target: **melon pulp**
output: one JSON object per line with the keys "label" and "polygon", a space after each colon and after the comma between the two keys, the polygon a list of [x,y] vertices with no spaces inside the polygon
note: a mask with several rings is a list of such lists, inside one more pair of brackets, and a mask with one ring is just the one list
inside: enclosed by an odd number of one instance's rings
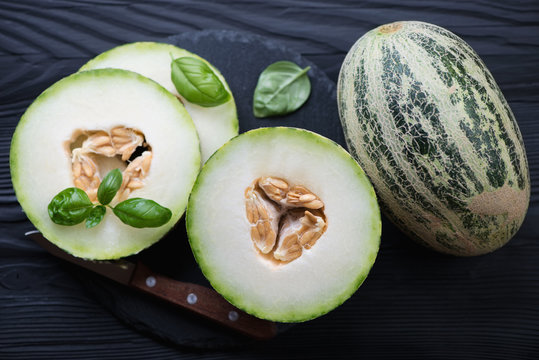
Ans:
{"label": "melon pulp", "polygon": [[[188,51],[169,44],[150,42],[137,42],[118,46],[97,56],[81,67],[80,71],[102,68],[119,68],[134,71],[157,82],[180,99],[191,116],[196,127],[200,139],[202,159],[203,163],[221,146],[227,141],[238,134],[238,122],[235,102],[229,87],[221,73],[212,65],[204,59]],[[191,103],[180,95],[171,80],[171,61],[180,57],[193,57],[204,61],[220,79],[231,95],[230,100],[223,104],[213,107],[204,107]]]}
{"label": "melon pulp", "polygon": [[[12,181],[19,203],[35,227],[50,241],[75,256],[92,259],[113,259],[136,253],[154,243],[167,233],[184,213],[190,191],[200,167],[199,139],[190,116],[176,98],[158,84],[134,72],[112,69],[104,69],[77,73],[59,81],[46,90],[34,101],[21,118],[12,140],[10,158]],[[92,229],[86,229],[83,223],[75,226],[62,226],[53,223],[48,214],[47,207],[52,198],[65,188],[85,185],[90,194],[110,169],[117,168],[124,172],[124,181],[130,171],[136,186],[126,186],[110,204],[114,205],[123,197],[140,197],[153,200],[170,209],[173,215],[169,223],[157,228],[137,229],[124,224],[108,209],[103,221]],[[104,144],[102,140],[108,136],[110,143]],[[138,160],[139,168],[132,167]],[[109,139],[118,139],[117,145]],[[111,150],[116,145],[117,153]],[[130,143],[121,140],[130,139]]]}
{"label": "melon pulp", "polygon": [[373,264],[379,247],[381,230],[380,213],[373,188],[360,167],[344,149],[330,140],[309,131],[291,128],[260,128],[240,135],[223,146],[206,162],[197,179],[189,200],[186,223],[189,240],[195,257],[201,269],[214,288],[235,306],[258,317],[281,322],[297,322],[312,319],[334,309],[352,295],[364,280]]}

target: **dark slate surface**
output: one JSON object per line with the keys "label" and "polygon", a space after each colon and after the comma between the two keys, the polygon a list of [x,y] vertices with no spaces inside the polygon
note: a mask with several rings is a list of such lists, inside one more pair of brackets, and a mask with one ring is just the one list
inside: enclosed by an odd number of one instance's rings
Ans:
{"label": "dark slate surface", "polygon": [[[478,359],[534,359],[539,357],[539,127],[539,4],[535,1],[469,1],[465,2],[384,0],[359,2],[329,1],[156,1],[146,3],[115,0],[89,1],[51,1],[21,0],[0,3],[0,359],[54,358],[167,359],[241,359],[264,358],[325,359],[348,358],[435,359],[473,358]],[[317,320],[294,326],[267,343],[242,343],[193,320],[192,324],[207,332],[207,337],[200,336],[200,332],[174,333],[175,320],[166,315],[151,321],[155,324],[163,323],[160,334],[139,316],[144,308],[129,309],[130,293],[124,293],[127,300],[117,301],[120,290],[53,258],[23,237],[23,232],[32,228],[16,202],[9,177],[8,162],[9,141],[19,117],[34,97],[55,81],[77,69],[89,58],[113,46],[130,41],[164,39],[175,34],[211,29],[241,30],[264,36],[297,52],[326,72],[335,82],[343,57],[356,39],[372,27],[396,20],[419,20],[432,22],[450,29],[470,43],[487,64],[512,107],[524,137],[532,179],[532,198],[527,218],[516,238],[503,248],[489,255],[473,258],[457,258],[441,255],[417,246],[384,221],[381,251],[373,270],[360,290],[340,308]],[[173,333],[190,346],[179,346],[159,338]],[[146,254],[146,260],[156,264],[163,243]],[[191,347],[218,347],[232,343],[240,346],[229,350],[204,350]],[[162,304],[151,302],[154,313],[168,314]],[[163,271],[170,271],[169,261],[163,261]],[[186,269],[182,277],[197,271]]]}
{"label": "dark slate surface", "polygon": [[[228,30],[206,30],[185,33],[172,36],[162,40],[192,51],[205,58],[218,68],[227,80],[236,101],[241,132],[263,126],[290,126],[309,129],[330,138],[344,146],[345,142],[338,118],[335,85],[322,70],[279,42],[255,34]],[[82,281],[98,301],[131,326],[144,332],[156,335],[178,345],[200,348],[235,348],[251,344],[250,340],[242,336],[236,336],[229,331],[185,313],[172,306],[166,306],[148,297],[118,286],[117,284],[83,272]],[[311,66],[309,73],[312,89],[311,95],[301,110],[288,115],[263,119],[255,118],[252,111],[253,93],[260,73],[269,65],[280,60],[292,61],[302,67]],[[192,282],[210,286],[195,262],[189,247],[183,219],[166,237],[155,246],[132,258],[142,261],[154,270],[182,281]],[[279,324],[278,331],[283,332],[291,326]]]}

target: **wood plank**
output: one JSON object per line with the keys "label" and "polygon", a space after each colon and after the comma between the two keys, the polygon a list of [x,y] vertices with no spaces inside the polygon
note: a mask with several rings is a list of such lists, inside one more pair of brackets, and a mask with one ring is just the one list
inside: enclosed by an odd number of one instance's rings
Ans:
{"label": "wood plank", "polygon": [[[120,0],[100,1],[54,1],[19,0],[0,4],[0,184],[0,359],[149,359],[254,359],[334,359],[338,358],[447,359],[463,358],[486,359],[535,359],[539,353],[539,213],[539,72],[539,4],[534,0],[514,2],[499,1],[431,2],[385,0],[354,3],[343,1],[303,1],[279,0],[270,2],[159,1],[143,3]],[[345,54],[359,36],[379,24],[401,19],[412,19],[434,22],[451,30],[468,41],[485,61],[509,101],[521,128],[527,149],[532,180],[532,200],[528,216],[517,237],[501,250],[486,256],[464,259],[443,256],[426,250],[403,238],[384,237],[377,262],[366,282],[356,294],[340,308],[322,318],[293,327],[275,340],[234,350],[203,352],[162,342],[148,334],[135,331],[105,310],[86,290],[73,268],[57,261],[22,236],[31,226],[17,205],[8,175],[8,152],[10,139],[19,117],[34,97],[59,78],[77,70],[89,57],[123,42],[160,38],[188,31],[212,28],[245,30],[281,41],[317,64],[335,81]],[[384,221],[384,234],[397,233],[392,225]]]}

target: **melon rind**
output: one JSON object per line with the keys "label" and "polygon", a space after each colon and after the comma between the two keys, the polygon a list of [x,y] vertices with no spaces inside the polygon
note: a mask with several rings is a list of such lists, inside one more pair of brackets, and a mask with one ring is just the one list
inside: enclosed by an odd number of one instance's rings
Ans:
{"label": "melon rind", "polygon": [[[10,164],[13,186],[18,200],[29,219],[47,239],[66,251],[78,257],[93,259],[115,259],[136,253],[156,242],[168,232],[184,213],[190,191],[200,168],[200,153],[197,133],[189,114],[176,98],[157,83],[134,72],[115,69],[103,69],[76,73],[57,82],[42,93],[29,107],[22,117],[13,136],[10,153]],[[141,130],[152,147],[153,157],[145,187],[134,191],[130,197],[149,198],[172,210],[172,218],[166,225],[156,228],[137,229],[124,224],[108,209],[103,221],[92,229],[86,229],[84,223],[73,226],[62,226],[53,223],[47,214],[47,206],[51,199],[62,190],[73,185],[70,156],[64,146],[64,141],[68,141],[76,128],[91,129],[111,128],[117,125],[123,125]]]}
{"label": "melon rind", "polygon": [[[221,146],[230,139],[238,134],[239,128],[236,106],[232,93],[225,79],[218,69],[206,60],[195,54],[170,44],[153,42],[136,42],[118,46],[97,56],[83,65],[79,71],[101,68],[120,68],[136,72],[157,82],[174,95],[180,97],[184,105],[191,116],[199,134],[201,146],[202,161],[204,162]],[[187,56],[199,59],[208,65],[220,79],[231,95],[230,100],[223,104],[213,107],[204,107],[191,103],[180,95],[171,80],[171,55],[174,59]]]}
{"label": "melon rind", "polygon": [[[257,317],[280,322],[301,322],[323,315],[341,304],[353,294],[365,279],[375,260],[379,248],[381,229],[380,214],[375,193],[369,181],[355,160],[339,145],[328,139],[306,130],[278,127],[256,129],[238,136],[226,144],[207,161],[197,179],[190,197],[186,218],[187,231],[193,253],[204,274],[216,290],[235,306]],[[305,250],[300,258],[277,268],[258,257],[249,233],[250,226],[245,213],[244,191],[253,180],[262,176],[276,176],[305,186],[320,197],[324,203],[328,226],[326,231],[310,250]]]}

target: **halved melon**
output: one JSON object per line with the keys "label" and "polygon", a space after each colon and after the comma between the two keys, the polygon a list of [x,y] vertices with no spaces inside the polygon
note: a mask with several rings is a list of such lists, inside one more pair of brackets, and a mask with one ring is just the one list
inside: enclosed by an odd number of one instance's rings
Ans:
{"label": "halved melon", "polygon": [[374,262],[379,248],[381,229],[380,213],[373,188],[361,168],[343,148],[326,138],[305,130],[281,127],[256,129],[238,136],[219,149],[206,163],[198,177],[189,200],[186,225],[192,250],[201,269],[214,288],[236,307],[261,318],[282,322],[296,322],[308,320],[326,313],[341,304],[354,293],[366,277]]}
{"label": "halved melon", "polygon": [[[104,69],[77,73],[59,81],[43,92],[32,104],[21,118],[12,140],[10,158],[12,181],[18,199],[27,216],[48,240],[75,256],[92,259],[113,259],[136,253],[159,240],[174,225],[184,212],[189,194],[200,167],[199,142],[194,124],[186,110],[169,92],[153,81],[133,72],[113,69]],[[63,189],[76,186],[86,191],[91,199],[95,201],[97,188],[103,176],[113,168],[119,168],[123,173],[124,182],[112,205],[128,197],[141,197],[153,200],[172,210],[172,218],[166,225],[156,228],[137,229],[124,224],[108,209],[104,219],[98,226],[87,230],[82,223],[75,226],[63,226],[53,223],[48,214],[47,207],[52,198]]]}
{"label": "halved melon", "polygon": [[188,51],[169,44],[152,42],[136,42],[116,47],[97,56],[81,67],[80,71],[102,68],[119,68],[133,71],[145,76],[157,82],[180,99],[193,119],[200,138],[202,159],[204,163],[211,155],[216,150],[231,138],[238,134],[238,121],[235,102],[233,96],[231,96],[229,101],[216,107],[204,107],[191,103],[180,95],[171,80],[171,58],[188,57],[193,57],[203,60],[214,72],[220,79],[230,93],[232,94],[225,79],[217,69],[204,59]]}

